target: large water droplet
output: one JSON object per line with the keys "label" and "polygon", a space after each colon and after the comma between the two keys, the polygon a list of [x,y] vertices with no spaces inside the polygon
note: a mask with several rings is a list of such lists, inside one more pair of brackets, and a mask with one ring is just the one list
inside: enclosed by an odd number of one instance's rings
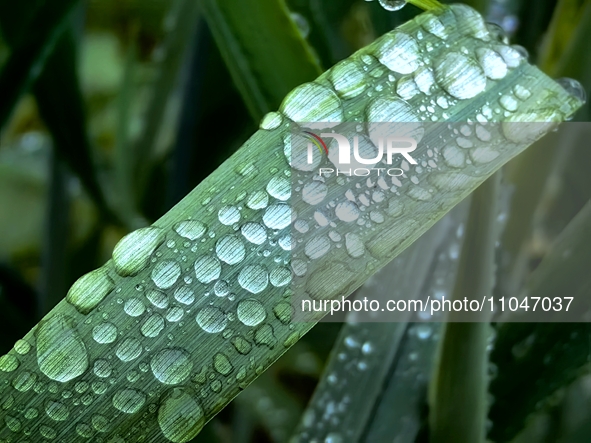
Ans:
{"label": "large water droplet", "polygon": [[30,351],[31,347],[31,345],[25,340],[20,339],[15,342],[14,348],[15,352],[16,352],[21,355],[25,355]]}
{"label": "large water droplet", "polygon": [[379,0],[380,5],[386,10],[389,11],[397,11],[401,9],[405,6],[406,6],[407,2],[406,0]]}
{"label": "large water droplet", "polygon": [[221,273],[221,266],[220,261],[216,258],[212,256],[202,256],[196,260],[194,266],[196,277],[201,283],[206,284],[218,279]]}
{"label": "large water droplet", "polygon": [[292,217],[292,210],[290,206],[281,202],[280,204],[270,205],[266,210],[263,216],[263,221],[266,226],[272,229],[276,229],[278,230],[283,229],[290,225]]}
{"label": "large water droplet", "polygon": [[226,316],[218,307],[209,306],[200,310],[196,317],[196,320],[199,326],[205,331],[209,333],[217,333],[222,331],[226,328],[228,321]]}
{"label": "large water droplet", "polygon": [[260,301],[253,299],[246,299],[241,301],[238,305],[237,310],[237,316],[240,321],[247,326],[255,326],[261,323],[265,320],[266,316],[266,312],[264,307]]}
{"label": "large water droplet", "polygon": [[267,233],[265,229],[261,224],[257,223],[250,222],[245,224],[241,227],[241,231],[242,235],[246,238],[246,240],[254,244],[259,245],[265,242],[267,238]]}
{"label": "large water droplet", "polygon": [[155,307],[163,309],[167,308],[169,304],[168,296],[163,292],[158,290],[151,290],[147,292],[146,297]]}
{"label": "large water droplet", "polygon": [[166,260],[157,263],[151,273],[151,277],[155,285],[161,289],[166,289],[171,287],[175,284],[179,277],[181,273],[181,267],[176,261],[172,260]]}
{"label": "large water droplet", "polygon": [[158,423],[163,434],[167,439],[175,443],[183,443],[188,442],[194,438],[200,431],[205,423],[205,418],[204,413],[195,395],[189,390],[182,388],[175,388],[162,397],[158,411]]}
{"label": "large water droplet", "polygon": [[347,222],[352,222],[358,219],[360,213],[359,209],[355,203],[348,201],[337,204],[335,211],[335,215],[341,220]]}
{"label": "large water droplet", "polygon": [[69,417],[69,412],[67,406],[60,402],[52,400],[46,401],[45,408],[46,413],[52,420],[59,421],[64,421]]}
{"label": "large water droplet", "polygon": [[139,411],[144,404],[146,399],[146,395],[142,392],[138,390],[132,389],[123,389],[115,394],[112,399],[112,403],[115,408],[124,413],[133,414]]}
{"label": "large water droplet", "polygon": [[241,287],[254,294],[260,293],[262,291],[268,286],[268,273],[264,266],[260,265],[247,265],[239,272],[238,281]]}
{"label": "large water droplet", "polygon": [[302,200],[307,203],[311,205],[316,205],[322,202],[326,196],[328,192],[328,187],[323,183],[319,181],[311,181],[304,186],[302,190]]}
{"label": "large water droplet", "polygon": [[337,95],[330,89],[315,83],[305,83],[291,91],[284,100],[280,108],[283,113],[292,120],[296,122],[306,123],[311,122],[334,123],[338,123],[342,122],[344,118],[342,106],[341,102]]}
{"label": "large water droplet", "polygon": [[477,58],[486,76],[491,79],[496,80],[504,78],[507,74],[508,70],[507,66],[502,57],[495,51],[489,48],[478,48],[476,51]]}
{"label": "large water droplet", "polygon": [[360,257],[364,254],[365,250],[364,244],[358,235],[354,233],[347,233],[345,236],[345,245],[347,252],[351,257],[356,258]]}
{"label": "large water droplet", "polygon": [[116,350],[116,355],[121,361],[126,362],[132,361],[140,356],[142,352],[142,347],[141,343],[138,339],[134,338],[127,338],[119,344]]}
{"label": "large water droplet", "polygon": [[346,60],[337,64],[330,70],[329,77],[330,80],[340,97],[345,98],[352,98],[357,96],[363,92],[367,85],[363,71],[359,68],[355,62],[351,60]]}
{"label": "large water droplet", "polygon": [[159,314],[153,314],[145,320],[140,329],[143,336],[151,338],[157,337],[164,328],[165,324],[164,318]]}
{"label": "large water droplet", "polygon": [[279,200],[284,201],[288,200],[291,195],[291,182],[286,177],[276,176],[271,179],[268,184],[266,188],[267,192],[273,197]]}
{"label": "large water droplet", "polygon": [[223,206],[218,212],[218,218],[222,224],[227,225],[232,225],[236,223],[240,220],[241,216],[240,212],[238,208],[234,206]]}
{"label": "large water droplet", "polygon": [[118,332],[116,326],[109,322],[103,322],[98,325],[94,327],[92,331],[93,337],[96,342],[100,344],[106,344],[114,342],[117,337]]}
{"label": "large water droplet", "polygon": [[0,371],[7,372],[11,372],[15,370],[19,367],[19,363],[18,359],[14,356],[10,354],[7,354],[0,357]]}
{"label": "large water droplet", "polygon": [[240,263],[245,257],[246,251],[243,243],[237,235],[226,235],[216,242],[216,254],[220,260],[230,265],[234,265]]}
{"label": "large water droplet", "polygon": [[375,54],[379,61],[392,71],[402,74],[409,74],[415,71],[419,66],[420,56],[420,52],[418,44],[414,38],[402,32],[396,32],[386,35],[379,41],[379,45],[375,52]]}
{"label": "large water droplet", "polygon": [[67,293],[66,300],[70,303],[81,313],[85,315],[91,311],[114,289],[115,285],[113,281],[108,275],[107,270],[102,267],[81,277],[75,282]]}
{"label": "large water droplet", "polygon": [[203,223],[199,221],[195,220],[186,220],[180,222],[176,224],[174,228],[177,233],[182,237],[192,241],[198,239],[203,236],[207,229],[207,226]]}
{"label": "large water droplet", "polygon": [[458,52],[451,52],[446,54],[436,61],[435,66],[435,74],[437,82],[452,96],[459,99],[468,99],[476,96],[485,90],[487,84],[485,75],[479,64],[473,59],[465,55]]}
{"label": "large water droplet", "polygon": [[584,103],[587,101],[587,97],[586,92],[584,88],[580,82],[571,78],[560,78],[555,81],[571,95],[579,100]]}
{"label": "large water droplet", "polygon": [[316,236],[311,239],[307,242],[305,246],[304,251],[307,257],[311,259],[317,259],[321,257],[327,253],[330,249],[331,243],[328,237],[323,235],[324,236]]}
{"label": "large water droplet", "polygon": [[171,385],[180,383],[187,379],[192,369],[193,365],[189,354],[186,350],[179,348],[167,348],[158,352],[152,359],[150,363],[151,370],[156,378],[162,383]]}
{"label": "large water droplet", "polygon": [[257,191],[251,194],[250,194],[247,200],[246,204],[249,208],[254,210],[263,209],[267,207],[269,198],[268,194],[264,191]]}
{"label": "large water droplet", "polygon": [[42,322],[39,327],[37,334],[37,361],[41,372],[51,379],[61,382],[67,382],[83,374],[88,367],[89,363],[88,353],[84,344],[76,331],[72,326],[74,320],[62,314],[57,314]]}
{"label": "large water droplet", "polygon": [[136,274],[147,266],[151,255],[154,251],[165,239],[165,234],[162,229],[155,227],[145,227],[137,230],[123,237],[115,247],[113,253],[113,259],[117,273],[123,276],[134,275]]}

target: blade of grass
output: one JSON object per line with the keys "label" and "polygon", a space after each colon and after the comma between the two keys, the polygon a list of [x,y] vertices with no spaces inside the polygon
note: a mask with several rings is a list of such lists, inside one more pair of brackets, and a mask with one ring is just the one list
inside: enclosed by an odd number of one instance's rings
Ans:
{"label": "blade of grass", "polygon": [[321,71],[319,64],[291,18],[284,0],[270,0],[263,2],[256,0],[245,0],[238,2],[231,0],[202,0],[201,5],[210,28],[232,76],[234,83],[239,90],[253,118],[258,121],[267,113],[276,109],[286,94],[294,87],[317,77]]}
{"label": "blade of grass", "polygon": [[[429,434],[429,441],[433,443],[484,443],[486,434],[485,426],[487,413],[488,365],[487,345],[491,332],[490,321],[491,313],[483,312],[477,322],[462,322],[461,315],[454,312],[450,313],[443,328],[436,368],[430,385]],[[462,250],[456,282],[453,293],[453,300],[477,300],[488,299],[492,294],[494,270],[494,251],[499,232],[497,218],[500,181],[500,172],[490,178],[473,193],[467,225],[466,235]]]}
{"label": "blade of grass", "polygon": [[[0,94],[3,98],[0,107],[0,127],[5,124],[17,100],[32,84],[40,114],[52,135],[55,148],[71,169],[79,178],[88,193],[106,218],[116,222],[121,222],[110,209],[99,183],[93,162],[91,145],[87,135],[84,105],[78,81],[76,53],[77,46],[73,31],[71,15],[79,1],[73,0],[62,0],[55,2],[46,2],[37,8],[18,7],[13,11],[13,1],[0,4],[0,25],[7,41],[12,48],[11,54],[0,74]],[[21,26],[14,25],[20,22]]]}
{"label": "blade of grass", "polygon": [[[401,343],[407,330],[412,314],[408,312],[397,317],[397,321],[382,321],[359,323],[351,312],[348,316],[347,322],[342,328],[322,377],[295,433],[289,442],[330,441],[330,436],[349,442],[359,442],[383,394],[383,389],[399,356]],[[391,300],[406,299],[421,299],[423,283],[443,242],[454,228],[448,215],[440,221],[398,257],[380,271],[358,291],[354,298],[361,300],[365,298],[374,299],[386,298]],[[330,405],[336,405],[332,414],[324,413]]]}
{"label": "blade of grass", "polygon": [[[181,443],[194,437],[206,423],[314,325],[315,319],[304,322],[291,321],[288,283],[275,277],[292,274],[288,266],[296,255],[303,257],[302,246],[320,233],[312,229],[293,250],[285,251],[292,213],[314,227],[314,208],[300,201],[302,191],[295,188],[291,199],[273,185],[291,174],[293,180],[311,181],[315,173],[288,168],[285,146],[292,128],[287,116],[300,122],[324,120],[328,95],[342,121],[352,122],[367,109],[393,97],[385,92],[392,88],[390,77],[400,80],[370,56],[391,57],[392,32],[350,57],[353,63],[371,62],[361,81],[368,92],[348,101],[339,99],[330,84],[333,69],[319,77],[315,83],[302,85],[287,96],[274,120],[281,122],[276,126],[265,124],[228,160],[150,228],[132,232],[116,246],[112,260],[74,284],[67,297],[24,338],[36,348],[25,356],[12,351],[2,359],[1,389],[8,389],[19,405],[30,395],[12,386],[31,373],[60,391],[71,391],[78,381],[93,380],[96,359],[105,360],[113,370],[90,406],[82,404],[76,409],[76,418],[57,428],[49,417],[40,417],[40,425],[52,426],[58,440],[74,437],[77,427],[99,413],[105,417],[103,429],[107,434],[148,441],[162,440],[162,434]],[[354,233],[369,253],[353,259],[343,246],[313,260],[314,268],[293,279],[291,288],[303,287],[313,296],[329,300],[347,296],[405,249],[505,163],[578,109],[582,103],[524,60],[501,80],[487,82],[486,90],[449,108],[446,121],[474,119],[486,102],[510,91],[527,76],[532,98],[521,103],[520,114],[544,123],[531,134],[531,127],[509,146],[500,134],[485,145],[498,150],[498,156],[479,166],[472,164],[456,169],[442,161],[421,171],[421,179],[434,195],[405,179],[403,186],[384,189],[389,199],[376,198],[372,206],[384,219],[367,230],[362,223],[343,223],[330,205],[325,208],[341,238]],[[421,61],[430,63],[466,45],[474,49],[500,46],[482,27],[481,19],[459,5],[433,12],[453,15],[458,25],[447,28],[450,44],[439,44]],[[424,165],[457,135],[447,122],[434,130],[427,130],[413,155]],[[375,184],[362,177],[348,177],[348,186],[340,186],[335,175],[327,179],[331,202],[347,202],[347,188],[376,191]],[[240,221],[260,224],[269,242],[248,247],[235,229]],[[393,31],[416,35],[422,27],[423,16]],[[131,387],[127,375],[135,365],[149,373]],[[35,396],[29,404],[42,408],[53,394],[50,390]],[[395,123],[409,118],[406,108],[387,116]],[[1,412],[12,424],[21,423],[20,411]],[[414,112],[420,112],[423,95],[407,100]],[[438,37],[423,34],[422,44],[439,42]],[[452,72],[441,79],[442,83],[458,80]],[[432,93],[446,95],[441,86],[435,84]],[[394,210],[399,203],[405,207],[403,215]],[[504,132],[513,136],[508,119]],[[473,39],[475,25],[482,38]],[[0,431],[0,438],[5,438],[6,428]],[[543,110],[537,101],[544,100]]]}
{"label": "blade of grass", "polygon": [[[491,382],[491,393],[495,399],[490,412],[490,417],[495,424],[489,437],[496,441],[508,441],[521,430],[526,419],[555,391],[571,382],[589,368],[584,366],[589,363],[589,340],[591,329],[590,323],[500,323],[496,341],[490,360],[498,367],[498,376]],[[572,309],[582,315],[589,310],[589,293],[591,282],[587,264],[591,261],[591,203],[588,203],[557,239],[548,255],[532,275],[526,287],[526,294],[531,297],[553,297],[566,294],[575,298]]]}

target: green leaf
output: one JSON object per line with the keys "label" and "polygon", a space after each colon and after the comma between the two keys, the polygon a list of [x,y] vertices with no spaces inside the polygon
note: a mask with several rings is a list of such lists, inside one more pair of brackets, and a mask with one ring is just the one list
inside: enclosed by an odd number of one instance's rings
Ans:
{"label": "green leaf", "polygon": [[232,75],[233,80],[254,119],[258,121],[267,113],[276,109],[286,94],[296,86],[313,79],[320,74],[321,69],[311,50],[290,16],[284,0],[245,0],[237,2],[233,0],[204,0],[201,4],[207,20],[217,44]]}
{"label": "green leaf", "polygon": [[[386,321],[364,322],[367,318],[355,319],[355,313],[350,313],[331,352],[330,359],[299,426],[290,442],[329,441],[331,436],[336,440],[356,442],[361,441],[374,417],[374,412],[383,400],[384,388],[389,382],[401,360],[401,349],[411,327],[409,323],[413,313],[407,312],[396,317],[396,321]],[[456,228],[448,216],[439,222],[399,256],[375,275],[370,283],[359,289],[355,298],[374,300],[422,299],[431,289],[425,281],[433,283],[432,268],[443,245],[448,243],[449,235]],[[332,415],[324,413],[329,404],[341,405]],[[389,426],[388,431],[390,435],[397,435],[402,429]],[[392,420],[389,416],[387,424],[392,426]],[[423,325],[422,330],[431,326]]]}
{"label": "green leaf", "polygon": [[[3,98],[0,108],[0,127],[5,123],[21,94],[32,85],[41,116],[53,137],[55,149],[79,178],[91,197],[106,216],[117,221],[117,218],[108,208],[93,165],[92,151],[86,130],[85,111],[77,74],[76,52],[77,46],[72,29],[70,14],[77,2],[76,0],[63,0],[55,2],[47,2],[36,8],[11,10],[12,2],[3,2],[0,6],[0,23],[5,37],[12,48],[12,52],[0,75],[0,94]],[[15,27],[12,23],[20,23],[23,27]]]}
{"label": "green leaf", "polygon": [[[461,56],[462,48],[507,50],[489,33],[480,15],[466,7],[457,5],[421,15],[372,43],[310,83],[303,84],[288,94],[277,113],[266,116],[259,129],[240,149],[154,225],[133,232],[116,244],[111,261],[77,280],[64,299],[25,338],[35,349],[23,355],[13,350],[0,361],[2,396],[10,392],[17,405],[27,402],[30,394],[17,388],[32,375],[51,387],[28,402],[41,409],[83,380],[91,385],[93,402],[75,407],[65,406],[72,418],[70,426],[57,427],[49,417],[39,419],[54,431],[58,440],[70,441],[94,418],[105,435],[123,438],[185,442],[193,438],[208,421],[310,329],[321,315],[300,321],[292,317],[291,294],[303,289],[318,301],[344,298],[399,254],[510,159],[581,107],[581,101],[567,93],[562,87],[515,54],[504,79],[487,81],[471,59]],[[483,163],[454,167],[441,159],[443,148],[457,138],[452,125],[423,126],[423,139],[413,154],[422,165],[419,179],[406,177],[399,186],[387,185],[376,195],[370,211],[358,211],[359,223],[344,222],[338,203],[349,206],[348,191],[370,194],[379,190],[365,177],[324,177],[329,191],[322,207],[335,227],[316,230],[315,207],[302,201],[301,184],[313,183],[316,172],[303,170],[290,154],[292,122],[358,122],[365,117],[368,125],[385,119],[396,123],[434,116],[420,109],[432,99],[421,93],[403,102],[392,92],[403,77],[397,51],[405,51],[405,70],[418,71],[419,64],[437,67],[437,81],[428,92],[447,101],[446,121],[474,121],[485,105],[510,92],[526,78],[531,97],[521,102],[517,116],[499,114],[497,122],[506,124],[484,145],[498,154],[493,158],[465,149]],[[545,123],[516,134],[509,124],[517,118]],[[300,238],[290,228],[292,216],[314,228]],[[2,412],[16,430],[24,418],[18,408]],[[304,245],[311,241],[329,244],[330,254],[320,254]],[[339,249],[324,237],[332,229],[341,237]],[[440,37],[422,30],[436,19],[449,26],[432,28]],[[401,35],[416,36],[420,30],[423,37],[420,42]],[[483,145],[474,138],[474,150]],[[0,438],[5,438],[6,428],[0,431]],[[366,254],[356,254],[362,245]],[[263,233],[267,241],[258,245]],[[290,264],[300,275],[292,275]]]}
{"label": "green leaf", "polygon": [[[491,312],[485,312],[470,320],[479,322],[463,322],[460,314],[454,311],[449,314],[443,329],[439,349],[438,361],[431,381],[429,419],[430,443],[484,443],[486,433],[485,426],[487,411],[488,365],[487,345],[491,332],[490,323]],[[472,198],[465,237],[460,260],[457,278],[453,293],[453,300],[475,300],[480,301],[491,297],[493,284],[495,244],[498,238],[497,205],[499,197],[500,173],[497,173],[476,190]]]}
{"label": "green leaf", "polygon": [[[590,325],[586,323],[512,323],[499,324],[494,350],[491,355],[491,360],[498,370],[498,376],[491,382],[491,393],[495,400],[491,408],[490,417],[495,424],[489,435],[493,440],[502,442],[509,441],[521,430],[527,417],[536,411],[551,394],[570,383],[585,370],[588,360]],[[575,298],[569,311],[582,313],[587,312],[591,285],[591,277],[588,271],[588,264],[591,259],[591,204],[589,202],[558,238],[547,256],[529,279],[525,293],[530,297],[552,297],[568,295]]]}

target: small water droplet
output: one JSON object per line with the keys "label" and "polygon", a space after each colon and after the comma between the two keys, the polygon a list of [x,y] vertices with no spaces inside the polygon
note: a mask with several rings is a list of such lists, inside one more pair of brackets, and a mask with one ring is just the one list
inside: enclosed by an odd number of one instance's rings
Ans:
{"label": "small water droplet", "polygon": [[181,267],[176,261],[172,260],[166,260],[157,263],[151,273],[151,277],[154,283],[158,288],[163,289],[167,289],[171,287],[175,284],[179,277],[181,273]]}
{"label": "small water droplet", "polygon": [[178,223],[174,226],[174,230],[182,237],[192,241],[198,239],[204,235],[207,230],[207,226],[203,223],[199,221],[195,220],[186,220]]}
{"label": "small water droplet", "polygon": [[196,320],[199,326],[205,331],[209,333],[217,333],[222,331],[226,328],[228,321],[226,316],[218,307],[209,306],[200,310],[196,317]]}
{"label": "small water droplet", "polygon": [[146,399],[146,395],[142,392],[138,390],[134,389],[124,389],[119,391],[113,396],[112,401],[113,406],[120,411],[124,413],[131,414],[137,413],[141,409],[144,404]]}
{"label": "small water droplet", "polygon": [[587,101],[586,92],[581,83],[576,80],[569,78],[561,78],[556,80],[557,83],[571,95],[579,100],[584,103]]}
{"label": "small water droplet", "polygon": [[140,329],[143,336],[151,338],[157,337],[164,328],[165,326],[164,318],[158,313],[153,314],[145,320]]}
{"label": "small water droplet", "polygon": [[142,347],[141,343],[138,339],[134,338],[125,338],[119,345],[116,350],[116,355],[121,361],[126,362],[132,361],[140,356],[142,352]]}
{"label": "small water droplet", "polygon": [[221,264],[219,260],[215,257],[211,256],[202,256],[196,260],[194,266],[196,277],[201,283],[206,284],[218,279],[221,273]]}
{"label": "small water droplet", "polygon": [[270,130],[275,129],[281,125],[283,118],[281,114],[276,112],[270,112],[265,115],[261,121],[260,125],[260,129],[266,130]]}
{"label": "small water droplet", "polygon": [[216,254],[220,260],[230,265],[234,265],[239,263],[244,260],[246,253],[245,246],[238,236],[234,235],[226,235],[218,240],[216,244]]}
{"label": "small water droplet", "polygon": [[132,317],[136,317],[142,315],[145,311],[145,306],[143,302],[138,298],[134,297],[126,301],[124,305],[124,309],[125,313]]}
{"label": "small water droplet", "polygon": [[243,267],[238,276],[238,281],[241,287],[254,294],[258,294],[266,288],[268,284],[268,274],[266,269],[261,265],[248,265]]}
{"label": "small water droplet", "polygon": [[96,342],[100,344],[106,344],[114,342],[116,340],[118,331],[115,325],[109,322],[103,322],[98,325],[94,327],[92,331],[93,337]]}

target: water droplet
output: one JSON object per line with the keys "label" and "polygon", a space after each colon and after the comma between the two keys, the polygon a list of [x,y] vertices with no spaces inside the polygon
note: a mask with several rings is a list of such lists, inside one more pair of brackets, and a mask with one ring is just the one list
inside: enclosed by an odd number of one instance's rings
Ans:
{"label": "water droplet", "polygon": [[67,293],[66,300],[76,308],[81,313],[85,315],[91,311],[114,289],[115,285],[113,281],[108,275],[107,270],[103,268],[98,269],[86,274],[81,277],[75,282]]}
{"label": "water droplet", "polygon": [[57,431],[54,429],[46,425],[42,425],[39,427],[39,431],[42,436],[50,440],[51,440],[55,439],[57,435]]}
{"label": "water droplet", "polygon": [[148,265],[150,257],[156,248],[164,242],[165,238],[165,234],[162,229],[155,227],[145,227],[132,232],[121,239],[115,247],[113,253],[113,258],[116,272],[123,276],[135,275]]}
{"label": "water droplet", "polygon": [[240,336],[235,336],[237,337],[232,338],[231,342],[232,344],[239,353],[245,355],[249,353],[251,351],[252,347],[251,343],[247,341],[247,340]]}
{"label": "water droplet", "polygon": [[416,333],[418,338],[422,340],[426,340],[427,339],[431,336],[432,332],[432,330],[430,326],[426,325],[418,325],[416,329]]}
{"label": "water droplet", "polygon": [[237,207],[233,206],[223,206],[218,212],[218,218],[222,224],[227,225],[232,225],[236,223],[240,220],[241,216],[240,212]]}
{"label": "water droplet", "polygon": [[83,342],[76,331],[72,326],[73,322],[71,318],[61,314],[57,314],[42,322],[39,327],[37,334],[37,360],[40,371],[50,379],[61,382],[67,382],[79,376],[85,372],[89,364],[88,354],[85,346]]}
{"label": "water droplet", "polygon": [[241,228],[241,232],[244,237],[251,243],[259,245],[265,242],[267,238],[267,233],[264,227],[258,223],[250,222],[245,224]]}
{"label": "water droplet", "polygon": [[216,371],[221,374],[225,376],[229,375],[233,371],[233,367],[228,358],[224,354],[220,353],[216,353],[213,360],[213,366]]}
{"label": "water droplet", "polygon": [[238,276],[238,281],[241,287],[254,294],[258,294],[266,288],[268,284],[268,274],[266,269],[261,265],[248,265],[243,267]]}
{"label": "water droplet", "polygon": [[335,215],[341,220],[347,222],[352,222],[358,219],[360,213],[359,209],[355,203],[348,201],[337,204],[335,211]]}
{"label": "water droplet", "polygon": [[392,71],[402,74],[409,74],[415,71],[419,66],[420,56],[420,52],[418,44],[414,38],[402,32],[396,32],[386,35],[379,40],[379,45],[374,53],[382,64]]}
{"label": "water droplet", "polygon": [[291,272],[288,268],[284,267],[279,267],[274,269],[270,272],[269,279],[272,285],[276,287],[281,287],[287,285],[291,280]]}
{"label": "water droplet", "polygon": [[175,284],[179,277],[181,273],[181,267],[176,261],[172,260],[165,260],[157,263],[152,271],[151,276],[154,283],[158,288],[162,289],[166,289],[171,287]]}
{"label": "water droplet", "polygon": [[459,4],[455,4],[450,6],[457,20],[457,28],[465,34],[470,35],[482,40],[488,40],[490,37],[488,28],[482,16],[475,10],[467,5]]}
{"label": "water droplet", "polygon": [[586,92],[581,83],[573,79],[569,78],[560,78],[556,80],[559,85],[571,95],[579,100],[584,103],[587,101]]}
{"label": "water droplet", "polygon": [[289,226],[292,220],[292,210],[290,206],[281,202],[280,204],[270,205],[265,211],[263,217],[263,221],[266,226],[271,229],[281,230]]}
{"label": "water droplet", "polygon": [[174,230],[182,237],[192,241],[198,239],[204,235],[207,230],[207,226],[203,223],[199,221],[195,220],[186,220],[180,222],[174,226]]}
{"label": "water droplet", "polygon": [[352,98],[357,96],[363,92],[367,85],[363,71],[359,68],[355,62],[351,60],[345,60],[334,66],[330,71],[329,78],[339,96],[343,98]]}
{"label": "water droplet", "polygon": [[268,194],[264,191],[257,191],[249,195],[246,205],[251,209],[257,210],[259,209],[263,209],[267,207],[269,198]]}
{"label": "water droplet", "polygon": [[124,309],[125,313],[132,317],[136,317],[142,315],[145,311],[145,306],[143,302],[138,298],[134,297],[126,301],[124,305]]}
{"label": "water droplet", "polygon": [[111,323],[107,322],[103,322],[93,328],[92,333],[95,341],[100,344],[106,344],[114,342],[116,340],[118,331],[115,325]]}
{"label": "water droplet", "polygon": [[513,91],[517,98],[521,100],[526,100],[531,96],[531,92],[528,89],[521,85],[516,85],[513,90]]}
{"label": "water droplet", "polygon": [[[324,443],[343,443],[344,441],[340,434],[333,432],[332,432],[328,434],[324,440]],[[379,0],[382,1],[386,1],[384,0]],[[406,2],[403,3],[406,4]]]}
{"label": "water droplet", "polygon": [[165,348],[157,353],[151,360],[150,365],[152,371],[155,377],[162,383],[171,385],[181,383],[188,378],[193,367],[193,364],[187,351],[180,348]]}
{"label": "water droplet", "polygon": [[361,239],[357,234],[353,233],[347,233],[345,236],[345,245],[347,252],[351,257],[356,258],[361,257],[365,251],[365,247]]}
{"label": "water droplet", "polygon": [[290,304],[285,302],[280,302],[273,308],[273,312],[275,316],[280,322],[284,324],[288,324],[291,320],[291,315],[292,317],[293,310]]}
{"label": "water droplet", "polygon": [[175,388],[162,397],[158,411],[158,423],[163,434],[170,441],[176,443],[183,443],[191,441],[200,431],[205,423],[205,418],[203,410],[195,396],[189,390],[182,388]]}
{"label": "water droplet", "polygon": [[331,247],[331,243],[328,237],[323,235],[324,236],[316,236],[311,239],[307,242],[305,246],[304,251],[307,257],[311,259],[317,259],[325,255],[329,251]]}
{"label": "water droplet", "polygon": [[8,415],[4,418],[4,421],[6,425],[11,431],[15,433],[19,433],[22,429],[22,424],[21,422],[18,418]]}
{"label": "water droplet", "polygon": [[239,263],[244,260],[246,254],[245,247],[243,243],[237,235],[226,235],[218,240],[216,244],[216,254],[220,260],[230,265],[234,265]]}
{"label": "water droplet", "polygon": [[335,92],[330,89],[315,83],[305,83],[291,91],[286,97],[281,105],[280,110],[289,118],[295,122],[304,123],[312,122],[333,123],[338,123],[342,122],[344,118],[342,106],[341,102]]}
{"label": "water droplet", "polygon": [[147,292],[146,297],[154,306],[163,309],[167,308],[169,304],[168,296],[163,292],[158,290],[151,290]]}
{"label": "water droplet", "polygon": [[163,317],[159,314],[155,313],[146,319],[140,329],[143,336],[151,338],[157,337],[164,328],[165,324]]}
{"label": "water droplet", "polygon": [[237,314],[238,320],[247,326],[255,326],[261,323],[265,320],[266,316],[266,312],[264,307],[260,301],[253,299],[246,299],[239,302],[237,309]]}
{"label": "water droplet", "polygon": [[69,414],[68,408],[63,403],[56,401],[50,400],[46,402],[45,407],[46,414],[53,420],[58,421],[64,421],[68,418]]}
{"label": "water droplet", "polygon": [[135,338],[127,338],[119,344],[116,350],[116,355],[121,361],[126,362],[132,361],[140,356],[142,352],[142,346],[139,340]]}
{"label": "water droplet", "polygon": [[200,310],[196,317],[196,320],[199,326],[205,331],[209,333],[217,333],[222,331],[226,328],[228,321],[226,316],[218,307],[209,306]]}
{"label": "water droplet", "polygon": [[81,437],[88,438],[92,437],[93,432],[91,427],[88,424],[84,423],[78,423],[76,426],[76,430],[77,434],[81,436]]}
{"label": "water droplet", "polygon": [[99,414],[95,414],[94,416],[93,414],[91,421],[94,428],[99,432],[106,432],[108,431],[110,422],[108,418],[104,416]]}
{"label": "water droplet", "polygon": [[101,378],[108,378],[112,373],[112,369],[110,364],[107,360],[103,359],[99,359],[95,361],[93,368],[95,375]]}
{"label": "water droplet", "polygon": [[504,109],[508,111],[513,112],[517,110],[518,108],[518,103],[516,98],[512,95],[508,94],[505,94],[500,97],[499,102]]}
{"label": "water droplet", "polygon": [[316,205],[322,202],[326,196],[328,192],[328,188],[324,183],[317,181],[311,181],[304,186],[302,192],[302,200],[307,203],[311,205]]}
{"label": "water droplet", "polygon": [[281,114],[276,112],[270,112],[265,115],[261,121],[260,125],[260,129],[266,130],[270,130],[275,129],[281,125],[283,118]]}
{"label": "water droplet", "polygon": [[435,66],[435,75],[438,83],[452,96],[459,99],[468,99],[476,96],[485,90],[487,82],[483,71],[479,64],[473,59],[465,55],[458,52],[451,52],[446,54],[436,61]]}
{"label": "water droplet", "polygon": [[476,51],[477,58],[486,76],[491,79],[496,80],[504,78],[507,74],[508,70],[507,66],[502,57],[495,51],[489,48],[478,48]]}
{"label": "water droplet", "polygon": [[14,348],[15,352],[16,352],[21,355],[25,355],[30,351],[31,347],[31,346],[27,341],[20,339],[18,340],[17,340],[13,348]]}
{"label": "water droplet", "polygon": [[178,306],[173,306],[167,311],[166,316],[166,320],[170,322],[177,322],[181,320],[184,315],[184,312],[182,308]]}
{"label": "water droplet", "polygon": [[285,201],[289,199],[291,195],[291,182],[286,177],[276,176],[271,179],[268,184],[266,188],[268,194],[277,199],[281,201]]}
{"label": "water droplet", "polygon": [[37,374],[26,371],[22,371],[12,380],[12,386],[17,390],[21,392],[27,392],[33,387],[37,380]]}
{"label": "water droplet", "polygon": [[455,146],[451,145],[443,148],[442,155],[443,153],[444,162],[449,166],[453,168],[463,168],[465,164],[466,156],[464,151]]}
{"label": "water droplet", "polygon": [[112,401],[113,406],[120,411],[124,413],[131,414],[137,413],[141,409],[144,404],[146,399],[146,395],[142,392],[138,390],[132,389],[124,389],[119,391],[113,396]]}
{"label": "water droplet", "polygon": [[218,259],[212,256],[202,256],[196,260],[194,266],[196,277],[201,283],[206,284],[218,279],[221,273],[221,265]]}
{"label": "water droplet", "polygon": [[0,371],[7,372],[11,372],[15,370],[19,367],[19,363],[18,359],[14,356],[10,354],[7,354],[0,357]]}

